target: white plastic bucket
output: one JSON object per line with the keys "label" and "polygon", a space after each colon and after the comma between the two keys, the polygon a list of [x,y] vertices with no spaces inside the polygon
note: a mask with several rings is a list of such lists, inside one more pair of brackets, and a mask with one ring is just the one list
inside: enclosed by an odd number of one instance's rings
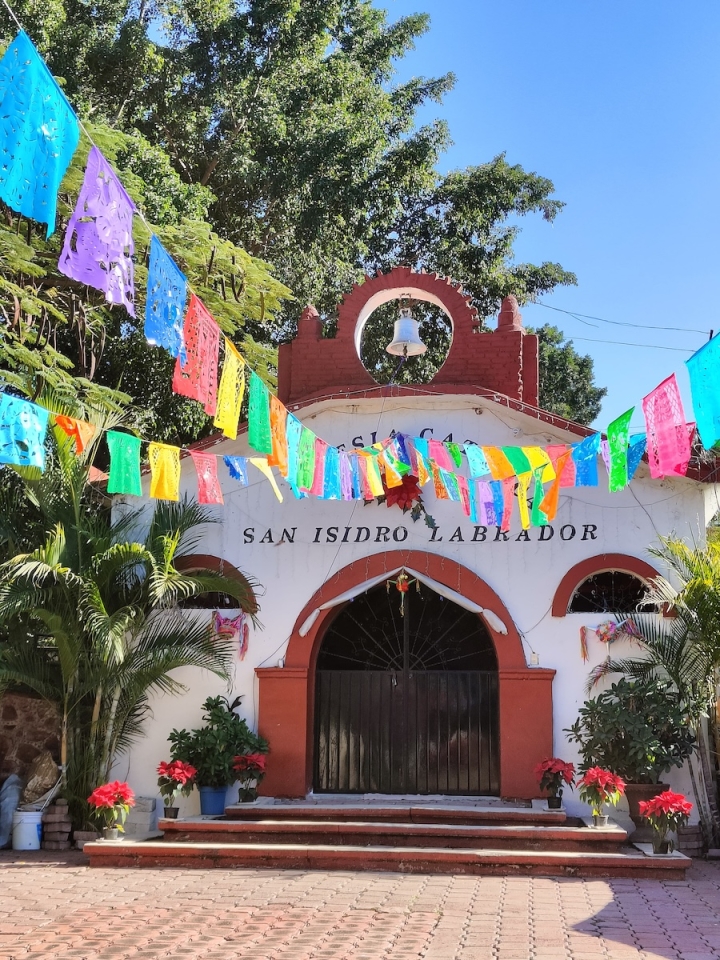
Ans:
{"label": "white plastic bucket", "polygon": [[39,850],[41,846],[42,826],[42,811],[18,811],[13,812],[13,822],[12,845],[13,850]]}

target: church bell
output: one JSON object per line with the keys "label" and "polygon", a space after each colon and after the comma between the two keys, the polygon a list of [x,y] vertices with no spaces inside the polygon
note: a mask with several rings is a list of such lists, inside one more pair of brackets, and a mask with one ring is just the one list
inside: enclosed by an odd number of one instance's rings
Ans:
{"label": "church bell", "polygon": [[386,352],[393,355],[405,357],[420,355],[426,353],[427,347],[420,339],[418,321],[413,318],[411,309],[407,307],[401,307],[399,316],[394,325],[394,335],[393,340],[386,348]]}

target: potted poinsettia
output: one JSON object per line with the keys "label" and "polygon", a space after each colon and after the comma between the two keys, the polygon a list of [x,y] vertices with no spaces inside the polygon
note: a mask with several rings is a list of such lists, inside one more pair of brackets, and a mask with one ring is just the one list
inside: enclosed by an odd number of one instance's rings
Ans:
{"label": "potted poinsettia", "polygon": [[238,802],[254,802],[257,798],[257,787],[265,776],[267,756],[262,753],[251,753],[234,756],[234,766],[233,766],[237,779],[240,784]]}
{"label": "potted poinsettia", "polygon": [[597,767],[591,767],[578,782],[580,799],[591,807],[594,827],[607,827],[608,815],[603,814],[603,807],[607,804],[616,806],[625,791],[625,784],[622,778],[608,770]]}
{"label": "potted poinsettia", "polygon": [[88,799],[88,803],[95,808],[94,817],[102,826],[104,840],[117,840],[119,832],[124,832],[124,823],[131,807],[135,805],[134,793],[126,782],[115,781],[96,788]]}
{"label": "potted poinsettia", "polygon": [[561,809],[563,789],[566,784],[572,790],[575,773],[574,765],[557,758],[547,758],[535,767],[535,774],[539,782],[540,790],[548,792],[547,803],[548,809]]}
{"label": "potted poinsettia", "polygon": [[179,793],[187,798],[192,791],[197,771],[192,765],[181,760],[176,760],[171,762],[161,762],[157,769],[158,777],[158,785],[164,804],[164,814],[165,818],[177,819],[179,808],[174,804]]}
{"label": "potted poinsettia", "polygon": [[653,833],[652,841],[654,854],[666,854],[674,850],[674,841],[667,836],[669,831],[677,833],[678,828],[686,826],[693,806],[682,794],[667,790],[646,801],[640,801],[639,806],[641,814],[651,825]]}

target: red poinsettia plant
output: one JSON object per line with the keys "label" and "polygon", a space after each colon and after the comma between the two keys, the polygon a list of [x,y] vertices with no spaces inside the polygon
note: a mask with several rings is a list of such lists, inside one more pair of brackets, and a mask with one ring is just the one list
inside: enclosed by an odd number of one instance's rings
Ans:
{"label": "red poinsettia plant", "polygon": [[[382,479],[385,503],[387,507],[398,506],[405,513],[409,511],[412,519],[416,521],[424,515],[426,525],[432,529],[436,526],[434,519],[426,512],[422,497],[422,493],[419,483],[418,478],[410,474],[406,474],[402,479],[402,483],[395,486],[388,486],[384,475]],[[383,496],[378,500],[382,503]]]}
{"label": "red poinsettia plant", "polygon": [[622,778],[610,771],[597,767],[593,767],[588,769],[578,782],[580,799],[591,806],[593,816],[601,815],[603,806],[607,804],[614,806],[619,802],[620,798],[625,792],[625,783]]}
{"label": "red poinsettia plant", "polygon": [[235,756],[233,762],[233,768],[240,784],[239,802],[248,802],[257,799],[257,787],[265,776],[267,759],[266,753],[250,753]]}
{"label": "red poinsettia plant", "polygon": [[535,774],[539,782],[540,789],[547,792],[552,797],[562,797],[563,787],[566,785],[573,789],[573,783],[575,775],[574,765],[557,758],[546,758],[535,767]]}
{"label": "red poinsettia plant", "polygon": [[88,799],[88,803],[95,808],[94,817],[104,826],[110,828],[116,828],[123,832],[123,825],[131,808],[135,805],[135,794],[126,782],[115,781],[98,787],[93,792]]}
{"label": "red poinsettia plant", "polygon": [[674,841],[665,839],[668,831],[677,832],[678,828],[686,826],[693,806],[682,794],[667,790],[646,801],[640,801],[638,805],[641,816],[649,822],[653,830],[654,838],[654,847],[663,842],[668,842],[668,851],[674,850]]}
{"label": "red poinsettia plant", "polygon": [[161,762],[157,768],[159,789],[166,807],[173,807],[178,794],[188,797],[193,788],[197,771],[192,765],[181,760],[177,760],[170,762]]}

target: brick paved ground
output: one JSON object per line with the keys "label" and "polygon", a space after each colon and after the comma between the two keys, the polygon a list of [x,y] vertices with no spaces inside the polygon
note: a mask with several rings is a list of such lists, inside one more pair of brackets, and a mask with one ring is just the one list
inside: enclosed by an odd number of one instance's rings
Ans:
{"label": "brick paved ground", "polygon": [[618,881],[426,876],[374,873],[243,870],[88,870],[82,855],[18,854],[3,851],[0,855],[0,960],[50,960],[105,960],[167,958],[219,960],[251,957],[255,960],[365,960],[425,958],[429,960],[707,960],[720,957],[720,864],[695,862],[687,882]]}

